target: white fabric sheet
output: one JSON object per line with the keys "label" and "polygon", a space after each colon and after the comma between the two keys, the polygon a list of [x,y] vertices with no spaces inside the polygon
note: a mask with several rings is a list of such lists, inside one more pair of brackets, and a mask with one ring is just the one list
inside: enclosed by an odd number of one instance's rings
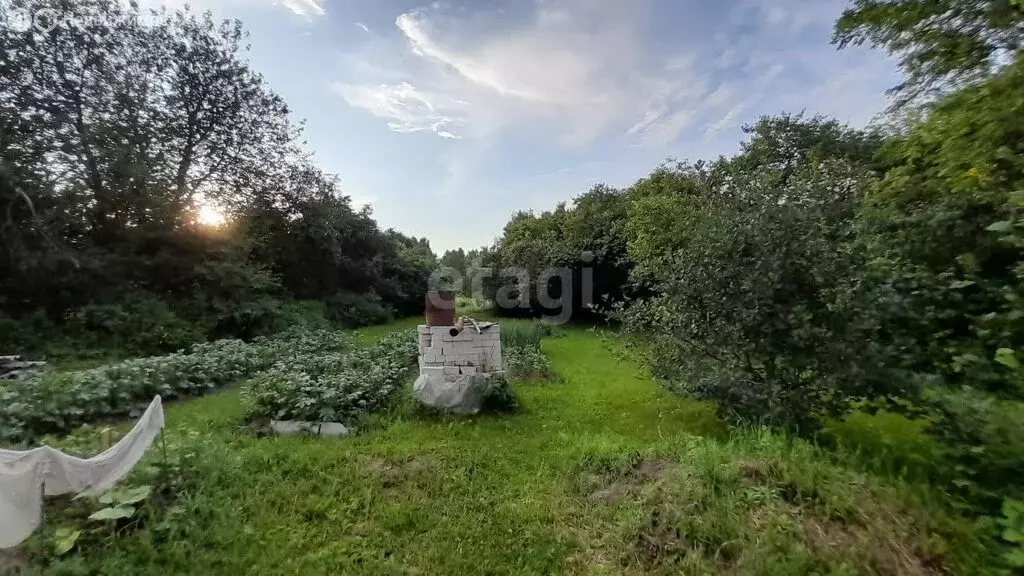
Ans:
{"label": "white fabric sheet", "polygon": [[39,526],[42,510],[42,492],[45,487],[45,495],[59,495],[71,493],[99,493],[105,491],[130,472],[140,460],[164,426],[164,416],[161,399],[157,395],[130,432],[111,448],[90,459],[83,459],[65,454],[51,447],[45,446],[29,451],[0,450],[0,549],[15,547],[23,541]]}

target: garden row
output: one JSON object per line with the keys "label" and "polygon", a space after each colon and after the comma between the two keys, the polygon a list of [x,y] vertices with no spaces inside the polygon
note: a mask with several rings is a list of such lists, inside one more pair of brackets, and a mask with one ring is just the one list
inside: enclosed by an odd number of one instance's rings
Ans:
{"label": "garden row", "polygon": [[270,339],[260,338],[248,343],[238,340],[224,340],[194,346],[191,350],[163,356],[129,360],[83,371],[42,373],[24,380],[0,383],[0,442],[26,442],[48,434],[66,432],[81,424],[107,418],[130,416],[140,411],[157,394],[167,400],[201,395],[232,382],[249,378],[289,358],[337,352],[356,347],[351,338],[342,332],[322,331],[289,332]]}
{"label": "garden row", "polygon": [[350,421],[360,414],[381,410],[401,385],[405,377],[411,374],[417,355],[417,343],[413,329],[390,333],[372,347],[335,351],[313,350],[303,354],[293,354],[242,385],[242,393],[249,419],[266,419],[320,422]]}
{"label": "garden row", "polygon": [[[260,338],[248,343],[238,340],[224,340],[194,346],[191,350],[163,356],[129,360],[83,371],[42,373],[27,379],[0,384],[0,441],[11,443],[29,442],[48,434],[62,434],[82,424],[104,419],[137,415],[158,394],[165,400],[198,396],[234,382],[243,381],[242,392],[249,419],[297,420],[318,422],[349,421],[360,414],[381,410],[415,365],[417,346],[413,330],[392,332],[371,347],[358,347],[348,334],[332,331],[295,331],[272,338]],[[539,326],[510,327],[505,337],[506,368],[513,379],[550,377],[550,366],[539,345],[543,332]]]}
{"label": "garden row", "polygon": [[[318,422],[349,422],[361,414],[376,412],[385,408],[403,382],[412,372],[418,352],[415,331],[409,330],[390,333],[372,347],[338,351],[313,351],[288,357],[244,384],[241,391],[249,420],[267,419]],[[510,379],[541,379],[553,376],[550,363],[540,348],[540,339],[551,331],[538,323],[511,323],[502,330],[505,369]],[[506,382],[491,391],[496,396],[486,403],[499,412],[515,406],[514,398]]]}

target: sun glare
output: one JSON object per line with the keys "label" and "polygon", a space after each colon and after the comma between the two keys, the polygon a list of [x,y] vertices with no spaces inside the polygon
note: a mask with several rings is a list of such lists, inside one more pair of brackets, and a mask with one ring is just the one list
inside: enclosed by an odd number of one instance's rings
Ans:
{"label": "sun glare", "polygon": [[216,227],[222,225],[226,219],[222,211],[214,206],[205,204],[200,206],[199,207],[197,221],[203,225]]}

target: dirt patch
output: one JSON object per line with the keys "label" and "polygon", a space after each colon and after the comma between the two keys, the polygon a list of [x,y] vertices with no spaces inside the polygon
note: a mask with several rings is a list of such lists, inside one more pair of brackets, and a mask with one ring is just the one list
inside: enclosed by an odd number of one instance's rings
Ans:
{"label": "dirt patch", "polygon": [[779,472],[775,463],[767,460],[753,459],[755,460],[747,460],[740,463],[740,470],[741,474],[755,484],[762,485],[773,481],[778,478]]}
{"label": "dirt patch", "polygon": [[649,570],[665,564],[682,557],[687,553],[687,547],[677,525],[675,512],[670,508],[663,506],[654,509],[646,525],[637,535],[634,546],[637,557],[644,569]]}
{"label": "dirt patch", "polygon": [[581,475],[579,483],[582,492],[587,494],[587,499],[594,502],[607,503],[611,504],[623,501],[637,495],[644,486],[660,478],[676,465],[671,461],[659,459],[644,459],[637,462],[628,469],[620,471],[611,471],[600,474],[586,472]]}
{"label": "dirt patch", "polygon": [[0,576],[28,573],[30,566],[27,560],[18,551],[18,549],[0,550]]}
{"label": "dirt patch", "polygon": [[386,487],[395,486],[410,483],[421,483],[429,479],[433,473],[433,463],[427,458],[411,458],[403,460],[385,458],[369,460],[363,467],[367,474],[378,479]]}
{"label": "dirt patch", "polygon": [[880,538],[878,534],[870,534],[859,526],[846,525],[835,521],[803,516],[800,522],[807,544],[815,554],[825,557],[846,550],[856,549],[863,552],[874,571],[880,574],[890,574],[894,576],[939,576],[947,573],[922,556],[913,544],[891,537]]}
{"label": "dirt patch", "polygon": [[634,467],[634,471],[639,477],[650,479],[655,479],[659,478],[667,471],[673,467],[673,463],[669,461],[660,459],[644,459]]}
{"label": "dirt patch", "polygon": [[613,503],[623,501],[627,496],[627,492],[626,487],[619,483],[614,483],[606,487],[597,489],[588,496],[589,501],[608,503]]}

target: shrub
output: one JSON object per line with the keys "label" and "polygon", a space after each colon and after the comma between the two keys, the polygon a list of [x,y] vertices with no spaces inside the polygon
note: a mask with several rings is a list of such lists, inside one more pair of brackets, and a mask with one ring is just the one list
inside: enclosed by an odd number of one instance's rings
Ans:
{"label": "shrub", "polygon": [[0,354],[17,353],[17,354],[36,353],[52,345],[54,336],[59,333],[57,328],[49,318],[42,312],[35,312],[17,320],[5,314],[0,311]]}
{"label": "shrub", "polygon": [[325,301],[328,317],[332,322],[345,327],[355,328],[387,323],[394,319],[393,311],[384,305],[379,297],[372,293],[363,295],[341,292],[332,296]]}
{"label": "shrub", "polygon": [[65,329],[78,334],[78,340],[93,348],[122,349],[133,355],[152,355],[177,351],[206,340],[205,331],[201,325],[186,320],[176,315],[164,301],[145,295],[135,294],[117,304],[90,304],[72,313]]}
{"label": "shrub", "polygon": [[929,430],[941,443],[941,452],[945,465],[937,473],[953,494],[968,505],[989,513],[996,513],[1005,497],[1024,500],[1024,485],[1019,481],[1024,475],[1024,403],[1003,401],[976,390],[965,389],[957,392],[935,391],[929,394],[929,404],[938,415]]}
{"label": "shrub", "polygon": [[456,296],[455,305],[457,311],[469,313],[477,313],[492,310],[494,307],[494,303],[488,300],[475,298],[475,297],[460,294]]}
{"label": "shrub", "polygon": [[282,359],[267,372],[245,383],[241,391],[249,419],[296,420],[314,422],[350,421],[359,415],[383,409],[400,385],[403,377],[409,374],[418,352],[414,331],[401,331],[386,336],[375,346],[341,352],[329,352],[307,349]]}
{"label": "shrub", "polygon": [[486,379],[487,387],[483,392],[481,410],[490,413],[507,413],[517,411],[519,404],[507,377],[493,375]]}
{"label": "shrub", "polygon": [[[862,262],[848,241],[867,170],[845,157],[822,157],[804,149],[798,135],[822,147],[835,137],[835,123],[785,118],[763,120],[753,129],[754,137],[744,145],[745,154],[710,167],[679,165],[671,179],[663,174],[658,181],[642,181],[633,188],[630,212],[630,254],[638,261],[634,277],[653,293],[649,297],[635,300],[616,315],[630,331],[654,333],[656,344],[652,351],[658,377],[700,399],[716,402],[727,417],[809,431],[817,426],[820,415],[845,413],[858,398],[904,395],[905,381],[895,380],[877,364],[871,337],[873,317],[862,313],[852,294]],[[780,138],[797,158],[760,158],[761,145]]]}
{"label": "shrub", "polygon": [[554,376],[550,362],[540,348],[513,346],[503,346],[502,352],[505,370],[511,379],[546,379]]}

